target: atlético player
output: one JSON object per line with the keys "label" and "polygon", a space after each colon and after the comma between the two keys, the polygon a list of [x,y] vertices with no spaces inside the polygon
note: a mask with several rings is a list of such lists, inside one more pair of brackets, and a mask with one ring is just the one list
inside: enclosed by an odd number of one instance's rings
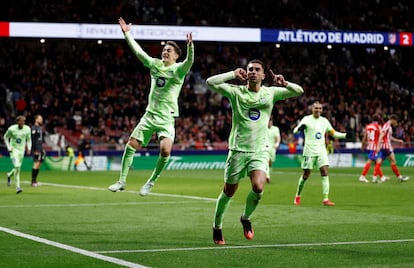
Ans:
{"label": "atl\u00e9tico player", "polygon": [[[369,181],[366,177],[373,161],[375,165],[378,155],[376,151],[379,142],[379,138],[381,131],[381,116],[375,113],[372,118],[372,122],[367,125],[364,130],[361,147],[361,151],[367,150],[368,158],[363,169],[360,177],[359,178],[359,182],[369,183]],[[374,170],[373,178],[372,182],[377,182],[377,176],[378,174],[383,182],[389,178],[384,176],[382,172],[380,165],[379,168]],[[376,171],[379,172],[377,175]]]}
{"label": "atl\u00e9tico player", "polygon": [[396,127],[398,124],[398,118],[395,114],[389,115],[389,119],[382,127],[381,132],[379,138],[379,143],[376,152],[379,153],[376,163],[374,172],[378,172],[382,163],[385,159],[389,159],[391,168],[394,173],[399,181],[402,182],[409,180],[409,176],[402,176],[397,166],[395,156],[391,142],[393,141],[396,142],[403,143],[403,140],[392,137],[392,127]]}

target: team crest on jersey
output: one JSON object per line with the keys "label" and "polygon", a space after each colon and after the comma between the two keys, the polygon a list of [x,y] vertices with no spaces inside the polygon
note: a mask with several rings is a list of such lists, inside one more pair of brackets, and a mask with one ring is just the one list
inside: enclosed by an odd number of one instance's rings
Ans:
{"label": "team crest on jersey", "polygon": [[160,77],[156,79],[156,83],[157,87],[164,87],[166,83],[166,79],[164,77]]}
{"label": "team crest on jersey", "polygon": [[322,137],[322,136],[321,132],[317,132],[315,135],[316,140],[317,139],[321,139]]}
{"label": "team crest on jersey", "polygon": [[258,109],[252,108],[254,109],[250,109],[248,113],[248,116],[250,119],[255,121],[259,119],[261,114],[260,115],[260,111]]}

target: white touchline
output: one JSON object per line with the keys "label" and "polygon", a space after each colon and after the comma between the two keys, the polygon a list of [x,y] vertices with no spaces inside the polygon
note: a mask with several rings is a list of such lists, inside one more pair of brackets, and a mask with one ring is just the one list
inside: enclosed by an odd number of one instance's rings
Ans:
{"label": "white touchline", "polygon": [[348,245],[371,244],[394,243],[414,242],[414,239],[403,239],[399,240],[385,240],[363,241],[337,242],[313,243],[307,243],[285,244],[276,244],[262,245],[240,246],[217,246],[207,247],[185,248],[156,249],[138,250],[125,250],[103,251],[96,251],[96,253],[108,254],[123,253],[148,253],[161,252],[184,251],[191,251],[212,250],[235,249],[263,248],[289,247],[304,247],[327,246]]}
{"label": "white touchline", "polygon": [[[43,182],[41,184],[46,186],[50,186],[66,188],[72,188],[79,189],[92,190],[105,191],[109,191],[105,188],[93,187],[88,186],[72,185],[60,184]],[[218,199],[214,198],[211,198],[195,196],[182,195],[172,194],[154,193],[150,193],[150,195],[158,196],[171,197],[183,198],[188,199],[199,200],[208,201],[212,201],[214,202]],[[139,194],[139,191],[127,190],[123,192],[137,194]],[[24,183],[29,183],[29,181],[24,181]]]}
{"label": "white touchline", "polygon": [[73,252],[83,255],[109,262],[122,266],[136,268],[145,268],[148,266],[145,266],[130,262],[120,259],[112,257],[105,256],[98,253],[85,250],[49,240],[28,234],[27,234],[14,230],[0,226],[0,231],[1,231],[20,237],[35,241],[41,243],[59,248]]}
{"label": "white touchline", "polygon": [[105,203],[75,203],[63,204],[65,203],[57,204],[38,204],[16,205],[0,205],[0,208],[34,208],[55,207],[96,207],[103,206],[101,207],[114,206],[127,206],[144,205],[149,206],[147,205],[169,204],[198,204],[201,202],[197,201],[159,201],[157,202],[127,202]]}

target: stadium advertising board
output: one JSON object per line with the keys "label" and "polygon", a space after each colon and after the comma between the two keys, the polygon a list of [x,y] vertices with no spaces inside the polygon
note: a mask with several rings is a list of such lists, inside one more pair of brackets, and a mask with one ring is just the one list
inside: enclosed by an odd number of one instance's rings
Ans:
{"label": "stadium advertising board", "polygon": [[385,32],[355,32],[333,31],[323,31],[301,30],[287,30],[261,29],[261,41],[264,42],[287,43],[308,43],[331,44],[343,44],[366,45],[387,45],[408,46],[412,46],[412,33],[402,32],[395,32],[391,33]]}
{"label": "stadium advertising board", "polygon": [[[216,169],[220,169],[224,170],[226,158],[225,154],[215,155],[198,155],[172,156],[165,170],[193,170]],[[358,154],[346,153],[329,154],[330,167],[353,167],[360,168],[364,166],[366,159],[366,154],[362,153]],[[121,166],[121,156],[86,156],[86,160],[92,168],[92,170],[120,170]],[[43,170],[49,170],[74,171],[73,160],[66,156],[56,157],[47,156],[41,168]],[[299,154],[278,154],[276,160],[273,164],[273,168],[280,168],[295,167],[300,168],[300,164],[302,156]],[[146,156],[137,154],[131,168],[137,170],[152,170],[157,160],[157,156]],[[414,154],[396,153],[396,158],[398,165],[405,167],[414,167]],[[0,157],[0,171],[4,172],[8,171],[13,167],[9,157]],[[22,166],[22,171],[30,171],[32,167],[32,162],[30,157],[26,157]],[[86,171],[85,166],[80,164],[77,171]],[[383,165],[389,167],[389,161],[385,161]]]}
{"label": "stadium advertising board", "polygon": [[[409,32],[353,32],[343,31],[303,30],[299,29],[295,30],[271,29],[228,27],[186,26],[162,25],[132,25],[131,32],[135,39],[146,40],[185,40],[187,32],[192,32],[194,40],[200,41],[239,42],[259,42],[292,43],[335,44],[370,45],[407,46],[413,46],[413,33]],[[93,24],[71,23],[15,22],[0,22],[0,36],[7,37],[50,38],[106,39],[124,39],[123,34],[118,24]]]}

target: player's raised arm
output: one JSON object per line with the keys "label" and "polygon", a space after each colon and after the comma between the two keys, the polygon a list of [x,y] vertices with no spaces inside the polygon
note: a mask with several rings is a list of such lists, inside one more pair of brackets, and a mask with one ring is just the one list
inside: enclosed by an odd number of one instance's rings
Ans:
{"label": "player's raised arm", "polygon": [[128,44],[136,56],[144,65],[148,67],[153,58],[148,55],[134,39],[131,34],[130,31],[131,27],[131,23],[127,24],[121,16],[119,19],[119,24],[125,36],[125,38]]}
{"label": "player's raised arm", "polygon": [[186,37],[187,41],[187,52],[185,60],[183,62],[182,69],[181,69],[184,74],[187,74],[189,71],[191,67],[194,62],[194,46],[192,38],[192,33],[190,32],[191,33],[187,33]]}

